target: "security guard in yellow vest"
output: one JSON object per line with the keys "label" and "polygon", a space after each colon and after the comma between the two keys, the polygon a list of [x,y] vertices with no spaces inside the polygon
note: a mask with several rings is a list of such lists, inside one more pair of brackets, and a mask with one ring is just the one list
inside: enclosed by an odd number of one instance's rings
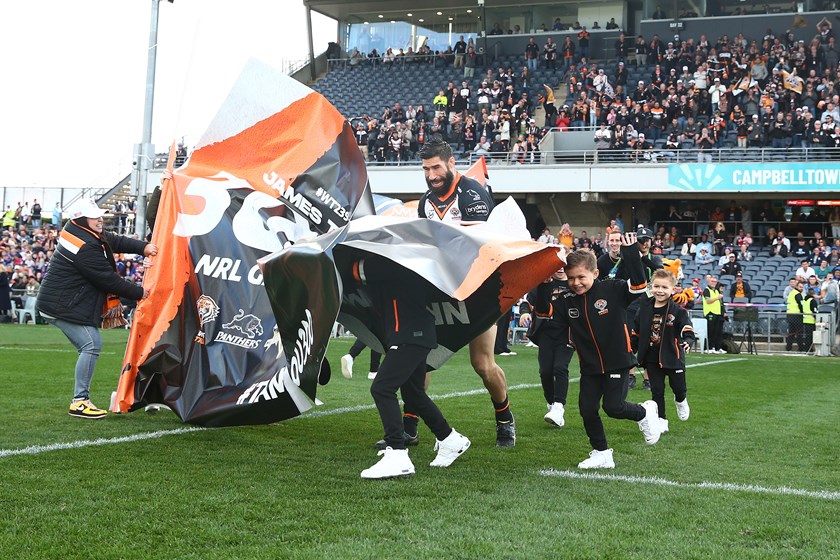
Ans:
{"label": "security guard in yellow vest", "polygon": [[704,316],[707,320],[708,326],[709,348],[708,353],[725,353],[722,347],[724,315],[723,310],[723,295],[720,290],[718,284],[718,280],[716,276],[709,276],[707,287],[702,291],[703,312]]}
{"label": "security guard in yellow vest", "polygon": [[797,280],[787,297],[787,307],[786,311],[787,315],[788,331],[786,339],[786,351],[791,351],[795,339],[798,351],[805,352],[803,333],[803,299],[802,295],[803,283]]}
{"label": "security guard in yellow vest", "polygon": [[807,288],[803,293],[802,297],[803,317],[802,315],[803,325],[804,348],[809,352],[813,345],[813,335],[815,330],[816,318],[816,314],[818,310],[818,304],[814,296],[813,288]]}

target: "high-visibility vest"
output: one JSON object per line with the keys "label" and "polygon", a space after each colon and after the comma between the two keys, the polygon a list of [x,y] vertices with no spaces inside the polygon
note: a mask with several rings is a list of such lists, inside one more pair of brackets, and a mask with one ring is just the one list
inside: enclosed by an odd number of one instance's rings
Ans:
{"label": "high-visibility vest", "polygon": [[[786,310],[788,314],[801,314],[800,307],[796,301],[795,297],[801,293],[794,289],[788,294],[787,301],[787,310]],[[804,310],[804,304],[803,307]]]}
{"label": "high-visibility vest", "polygon": [[[711,313],[717,315],[722,315],[722,307],[721,300],[718,300],[712,303],[707,303],[705,296],[703,299],[703,312],[704,316]],[[720,293],[719,290],[708,287],[710,298],[714,298],[721,294]]]}
{"label": "high-visibility vest", "polygon": [[815,299],[810,295],[805,296],[802,303],[803,307],[803,324],[816,324],[816,318],[815,314],[812,310],[811,302]]}

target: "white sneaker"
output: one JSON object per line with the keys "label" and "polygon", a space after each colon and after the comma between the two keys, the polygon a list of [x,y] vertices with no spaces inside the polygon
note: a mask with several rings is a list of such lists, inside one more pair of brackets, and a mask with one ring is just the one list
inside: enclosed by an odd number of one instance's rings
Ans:
{"label": "white sneaker", "polygon": [[690,408],[688,403],[687,398],[680,402],[675,401],[676,408],[679,420],[685,421],[689,418],[690,412]]}
{"label": "white sneaker", "polygon": [[516,352],[512,351],[507,351],[499,354],[499,356],[516,356],[517,354]]}
{"label": "white sneaker", "polygon": [[386,449],[379,451],[377,455],[384,456],[375,465],[361,472],[361,479],[381,479],[410,476],[415,474],[415,468],[408,455],[407,449],[400,449],[396,450],[390,447],[386,447]]}
{"label": "white sneaker", "polygon": [[660,419],[661,433],[664,433],[669,432],[669,423],[667,419]]}
{"label": "white sneaker", "polygon": [[341,371],[343,376],[347,379],[352,379],[352,371],[354,359],[351,355],[347,354],[342,356],[340,360],[341,364]]}
{"label": "white sneaker", "polygon": [[557,427],[563,427],[565,423],[564,418],[564,404],[556,402],[549,405],[549,410],[544,416],[545,421]]}
{"label": "white sneaker", "polygon": [[536,344],[529,340],[526,344],[525,346],[528,347],[534,348],[538,347]]}
{"label": "white sneaker", "polygon": [[376,378],[377,372],[369,372],[367,376],[367,377],[369,380],[373,380]]}
{"label": "white sneaker", "polygon": [[718,354],[726,354],[726,351],[723,349],[717,349],[716,352]]}
{"label": "white sneaker", "polygon": [[644,436],[645,442],[649,445],[655,444],[660,438],[662,431],[662,426],[659,420],[657,404],[651,400],[647,400],[640,404],[646,409],[646,417],[637,422]]}
{"label": "white sneaker", "polygon": [[613,450],[611,448],[603,451],[593,450],[589,453],[589,458],[579,463],[577,468],[585,469],[608,468],[614,468],[615,464],[613,458]]}
{"label": "white sneaker", "polygon": [[438,452],[436,457],[429,465],[433,467],[448,467],[462,454],[470,447],[471,443],[469,439],[453,429],[451,433],[443,441],[437,440],[433,449]]}

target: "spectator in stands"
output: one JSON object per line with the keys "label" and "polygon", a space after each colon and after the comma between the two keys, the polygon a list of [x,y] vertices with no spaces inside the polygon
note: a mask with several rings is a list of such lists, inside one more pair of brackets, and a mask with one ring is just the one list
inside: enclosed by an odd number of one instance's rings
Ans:
{"label": "spectator in stands", "polygon": [[743,273],[739,271],[736,275],[735,281],[730,288],[730,299],[741,298],[746,298],[748,302],[751,302],[753,295],[753,291],[748,282],[743,279]]}
{"label": "spectator in stands", "polygon": [[544,46],[543,51],[543,57],[545,62],[546,68],[551,69],[553,72],[556,68],[557,50],[557,45],[553,41],[552,37],[548,37]]}
{"label": "spectator in stands", "polygon": [[806,261],[810,262],[811,256],[812,254],[811,249],[801,231],[797,236],[796,242],[789,254],[801,260],[799,261]]}
{"label": "spectator in stands", "polygon": [[742,262],[749,262],[753,260],[753,255],[749,249],[750,245],[748,244],[741,244],[737,256],[738,260]]}
{"label": "spectator in stands", "polygon": [[463,78],[473,78],[474,76],[475,69],[477,65],[477,55],[475,52],[474,47],[469,46],[465,55],[464,56],[464,69]]}
{"label": "spectator in stands", "polygon": [[772,148],[789,148],[792,143],[792,122],[785,119],[785,114],[781,112],[776,114],[776,118],[772,123],[769,130],[768,135],[771,141]]}
{"label": "spectator in stands", "polygon": [[606,25],[605,28],[607,30],[614,30],[619,29],[619,27],[613,16],[610,20]]}
{"label": "spectator in stands", "polygon": [[579,60],[582,62],[589,59],[589,52],[590,34],[587,30],[586,26],[583,26],[577,36],[578,38],[578,48]]}
{"label": "spectator in stands", "polygon": [[536,72],[540,53],[539,48],[535,41],[534,37],[530,37],[528,43],[525,48],[525,56],[526,62],[528,69],[532,72]]}
{"label": "spectator in stands", "polygon": [[820,288],[823,295],[823,304],[833,304],[836,306],[838,301],[840,301],[840,267],[838,267],[821,282]]}
{"label": "spectator in stands", "polygon": [[602,150],[609,149],[612,144],[612,134],[611,130],[607,128],[606,123],[601,123],[600,128],[596,131],[594,136],[595,148],[597,150]]}
{"label": "spectator in stands", "polygon": [[710,137],[708,128],[702,128],[700,134],[695,141],[695,145],[697,149],[697,163],[712,163],[712,156],[711,152],[714,146],[714,140]]}
{"label": "spectator in stands", "polygon": [[652,19],[659,19],[657,20],[667,19],[667,16],[661,5],[657,5],[656,9],[652,15]]}
{"label": "spectator in stands", "polygon": [[561,52],[563,56],[564,64],[564,71],[568,72],[571,68],[575,61],[575,45],[572,41],[570,36],[566,36],[563,44],[561,47]]}
{"label": "spectator in stands", "polygon": [[803,259],[801,262],[801,267],[797,269],[795,273],[798,280],[804,283],[808,282],[809,278],[812,276],[816,276],[816,272],[810,265],[810,259]]}
{"label": "spectator in stands", "polygon": [[58,201],[53,209],[52,216],[52,225],[55,230],[60,230],[62,223],[62,210],[61,206]]}
{"label": "spectator in stands", "polygon": [[453,67],[458,68],[464,64],[464,58],[467,51],[467,45],[462,34],[458,40],[453,47],[454,57]]}
{"label": "spectator in stands", "polygon": [[700,265],[705,265],[713,263],[713,257],[705,246],[701,246],[698,251],[695,255],[695,262]]}
{"label": "spectator in stands", "polygon": [[[725,249],[729,244],[729,235],[726,229],[726,227],[723,221],[716,221],[713,236],[714,255],[722,255],[725,253]],[[716,214],[712,213],[713,219],[718,219],[713,216],[721,216],[721,213]]]}
{"label": "spectator in stands", "polygon": [[720,275],[722,276],[726,275],[735,276],[742,274],[742,269],[741,265],[737,262],[735,253],[730,253],[728,257],[728,262],[722,266]]}
{"label": "spectator in stands", "polygon": [[639,133],[637,139],[632,142],[630,146],[632,150],[631,155],[631,160],[637,163],[641,160],[644,161],[655,161],[653,154],[653,147],[651,143],[647,141],[645,136],[643,133]]}
{"label": "spectator in stands", "polygon": [[686,256],[691,256],[696,255],[697,249],[698,246],[694,243],[692,236],[688,236],[685,243],[682,246],[681,251],[681,255]]}

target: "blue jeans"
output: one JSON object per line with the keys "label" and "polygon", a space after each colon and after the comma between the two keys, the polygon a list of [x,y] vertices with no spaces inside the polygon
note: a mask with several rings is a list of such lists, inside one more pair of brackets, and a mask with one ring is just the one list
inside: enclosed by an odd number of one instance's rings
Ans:
{"label": "blue jeans", "polygon": [[58,327],[73,345],[79,354],[75,368],[74,400],[89,400],[89,390],[96,363],[101,351],[102,344],[99,329],[95,327],[76,324],[59,319],[47,319],[48,322]]}
{"label": "blue jeans", "polygon": [[530,72],[536,72],[537,68],[538,59],[527,59],[527,66]]}

